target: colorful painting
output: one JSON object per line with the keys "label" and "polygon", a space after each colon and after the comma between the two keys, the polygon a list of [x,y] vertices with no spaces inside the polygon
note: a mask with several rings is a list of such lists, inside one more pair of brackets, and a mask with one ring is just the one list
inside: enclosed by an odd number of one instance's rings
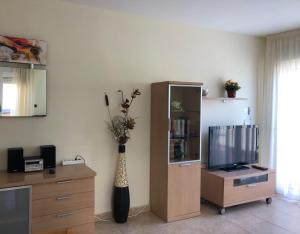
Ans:
{"label": "colorful painting", "polygon": [[27,63],[31,64],[35,64],[46,65],[46,60],[47,44],[45,41],[11,37],[5,36],[0,36],[0,61],[3,62]]}

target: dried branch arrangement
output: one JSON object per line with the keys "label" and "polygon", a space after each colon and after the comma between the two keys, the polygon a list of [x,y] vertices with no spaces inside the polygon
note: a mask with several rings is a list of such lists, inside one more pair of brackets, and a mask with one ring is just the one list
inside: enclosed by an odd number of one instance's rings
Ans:
{"label": "dried branch arrangement", "polygon": [[115,140],[120,144],[126,144],[127,142],[130,138],[130,131],[134,129],[136,123],[134,118],[129,115],[130,108],[137,96],[141,95],[141,92],[137,89],[133,89],[132,94],[131,92],[130,98],[126,98],[123,91],[122,90],[118,90],[121,96],[121,102],[120,107],[121,115],[117,115],[113,116],[111,114],[109,100],[109,98],[107,94],[105,94],[105,103],[107,107],[110,120],[109,119],[108,126],[109,128],[112,133]]}

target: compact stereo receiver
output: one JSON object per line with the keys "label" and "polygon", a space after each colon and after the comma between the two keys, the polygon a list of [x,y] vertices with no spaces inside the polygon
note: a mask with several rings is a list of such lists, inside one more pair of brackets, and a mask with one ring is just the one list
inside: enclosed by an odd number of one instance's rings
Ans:
{"label": "compact stereo receiver", "polygon": [[41,171],[45,168],[44,167],[43,159],[38,156],[33,156],[35,157],[28,157],[24,158],[24,171],[27,172]]}

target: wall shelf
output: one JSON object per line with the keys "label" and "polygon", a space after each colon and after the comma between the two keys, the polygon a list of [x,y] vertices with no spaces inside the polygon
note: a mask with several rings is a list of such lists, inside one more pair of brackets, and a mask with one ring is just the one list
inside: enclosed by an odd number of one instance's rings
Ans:
{"label": "wall shelf", "polygon": [[238,98],[240,97],[235,98],[221,97],[203,97],[203,100],[206,101],[222,101],[224,103],[232,101],[244,101],[249,99],[247,98]]}

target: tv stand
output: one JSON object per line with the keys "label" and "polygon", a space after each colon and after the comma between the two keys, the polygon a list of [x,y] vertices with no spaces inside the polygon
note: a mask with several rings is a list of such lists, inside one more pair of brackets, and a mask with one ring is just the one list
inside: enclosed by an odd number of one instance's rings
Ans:
{"label": "tv stand", "polygon": [[230,172],[240,170],[245,170],[250,169],[249,167],[241,165],[236,165],[236,166],[221,168],[221,170],[228,172]]}
{"label": "tv stand", "polygon": [[275,194],[275,170],[270,169],[263,171],[253,168],[249,168],[246,170],[240,170],[227,172],[222,170],[212,171],[205,169],[201,169],[201,195],[202,199],[206,200],[215,204],[219,207],[219,214],[225,214],[225,208],[241,204],[259,200],[266,199],[266,203],[270,204],[272,201],[271,197]]}

